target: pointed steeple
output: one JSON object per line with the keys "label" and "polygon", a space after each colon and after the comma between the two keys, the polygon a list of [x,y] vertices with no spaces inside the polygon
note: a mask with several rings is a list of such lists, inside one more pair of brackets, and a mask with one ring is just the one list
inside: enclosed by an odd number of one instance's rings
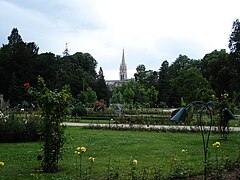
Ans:
{"label": "pointed steeple", "polygon": [[122,61],[120,65],[120,81],[124,81],[127,80],[127,66],[125,61],[125,57],[124,50],[123,48]]}
{"label": "pointed steeple", "polygon": [[125,64],[125,60],[124,49],[123,50],[122,59],[122,63],[120,64],[124,65]]}

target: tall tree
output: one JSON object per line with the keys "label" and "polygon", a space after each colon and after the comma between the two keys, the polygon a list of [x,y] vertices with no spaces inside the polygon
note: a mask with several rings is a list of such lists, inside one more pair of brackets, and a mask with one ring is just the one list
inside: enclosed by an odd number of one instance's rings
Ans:
{"label": "tall tree", "polygon": [[147,74],[146,70],[145,65],[141,64],[137,66],[136,71],[138,71],[134,74],[135,80],[140,82],[140,83],[145,85],[146,83]]}
{"label": "tall tree", "polygon": [[192,63],[190,58],[188,56],[184,55],[181,55],[181,53],[178,57],[169,68],[169,72],[172,77],[177,77],[182,69],[190,68]]}
{"label": "tall tree", "polygon": [[[179,76],[175,78],[170,81],[171,85],[171,96],[170,94],[171,100],[170,98],[171,102],[174,106],[179,106],[179,104],[182,97],[186,103],[189,103],[193,101],[200,100],[208,101],[212,99],[208,99],[206,98],[211,98],[212,96],[213,95],[208,81],[204,78],[199,70],[195,68],[191,68],[189,69],[185,69],[181,70]],[[210,93],[211,94],[206,94],[206,92]]]}
{"label": "tall tree", "polygon": [[41,76],[44,80],[45,78],[47,86],[53,89],[56,87],[54,82],[56,82],[56,73],[57,63],[57,59],[53,53],[43,53],[39,55],[38,55],[34,62],[34,77],[36,77]]}
{"label": "tall tree", "polygon": [[16,85],[16,86],[21,87],[24,83],[28,82],[32,82],[34,78],[33,77],[33,62],[36,57],[38,52],[38,48],[35,43],[32,42],[28,43],[23,42],[22,38],[21,37],[18,32],[17,28],[14,28],[11,32],[10,36],[8,38],[8,44],[3,46],[0,50],[0,65],[4,70],[4,75],[0,77],[2,78],[2,83],[4,86],[0,88],[0,92],[2,92],[3,93],[5,97],[9,98],[9,96],[12,100],[12,95],[15,96],[9,90],[10,86],[10,82],[12,82],[13,74],[15,74],[16,79],[14,80]]}
{"label": "tall tree", "polygon": [[231,57],[226,51],[227,50],[219,50],[221,51],[214,50],[214,51],[210,53],[205,55],[201,61],[201,71],[203,75],[210,83],[212,89],[216,92],[216,96],[219,97],[226,92],[230,94],[232,94],[232,85],[230,84],[236,83],[233,81],[234,77],[234,70],[233,63]]}
{"label": "tall tree", "polygon": [[79,93],[88,87],[91,87],[95,92],[96,90],[96,82],[97,74],[95,69],[97,64],[96,60],[90,55],[91,54],[78,52],[73,55],[65,56],[64,56],[58,59],[57,60],[57,73],[56,71],[57,85],[58,89],[62,89],[60,88],[68,83],[71,87],[71,91],[72,95],[76,98]]}
{"label": "tall tree", "polygon": [[240,23],[238,19],[237,19],[233,22],[232,31],[232,32],[230,36],[229,41],[230,54],[231,54],[233,58],[232,59],[232,65],[231,69],[233,73],[234,74],[232,79],[231,88],[234,93],[234,94],[238,94],[238,97],[234,97],[237,98],[239,101],[240,99],[240,94],[239,96],[240,90],[239,92],[240,86]]}
{"label": "tall tree", "polygon": [[100,66],[99,72],[97,77],[96,88],[97,86],[96,91],[96,92],[98,99],[98,100],[102,100],[102,99],[108,103],[109,101],[109,91],[106,84],[102,68]]}
{"label": "tall tree", "polygon": [[139,82],[139,83],[147,88],[151,88],[151,86],[155,87],[156,89],[158,85],[158,73],[156,71],[150,70],[146,70],[145,65],[141,64],[137,66],[136,71],[138,71],[134,74],[135,80]]}
{"label": "tall tree", "polygon": [[169,104],[169,82],[170,78],[169,71],[169,64],[167,60],[165,60],[162,64],[160,69],[159,72],[159,81],[158,92],[159,90],[158,99],[159,103],[162,102],[166,103],[164,104]]}
{"label": "tall tree", "polygon": [[17,28],[13,28],[11,32],[11,34],[8,38],[9,43],[8,44],[12,46],[20,43],[23,43],[23,41],[21,37],[18,32],[18,29]]}
{"label": "tall tree", "polygon": [[239,62],[240,60],[240,24],[239,19],[236,19],[233,23],[232,28],[232,32],[229,39],[229,46],[228,44],[231,53],[234,54],[235,58],[237,58]]}

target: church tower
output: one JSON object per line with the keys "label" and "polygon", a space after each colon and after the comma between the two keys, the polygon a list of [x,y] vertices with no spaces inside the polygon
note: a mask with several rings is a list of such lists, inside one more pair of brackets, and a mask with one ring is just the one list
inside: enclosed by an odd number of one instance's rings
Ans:
{"label": "church tower", "polygon": [[120,81],[124,81],[127,80],[127,66],[125,62],[124,50],[123,48],[122,61],[120,65]]}

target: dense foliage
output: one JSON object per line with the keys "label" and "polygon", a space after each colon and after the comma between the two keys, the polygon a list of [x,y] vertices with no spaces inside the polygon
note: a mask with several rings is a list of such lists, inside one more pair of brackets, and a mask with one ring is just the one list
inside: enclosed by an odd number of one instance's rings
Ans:
{"label": "dense foliage", "polygon": [[[102,69],[100,76],[96,72],[97,61],[88,53],[84,53],[78,52],[72,55],[62,56],[62,57],[49,52],[38,54],[38,48],[36,44],[32,42],[28,43],[24,42],[18,32],[18,28],[14,28],[8,38],[9,42],[0,48],[0,75],[1,79],[0,90],[0,94],[3,94],[5,100],[9,99],[10,103],[10,107],[15,107],[22,104],[25,99],[25,94],[23,84],[28,83],[35,87],[37,83],[37,78],[39,75],[45,79],[47,86],[51,89],[60,89],[66,85],[70,85],[71,89],[71,94],[76,98],[82,92],[88,88],[90,88],[97,93],[97,98],[100,100],[104,96],[101,94],[106,94],[106,85]],[[102,83],[97,79],[102,79]],[[107,96],[103,99],[108,100]]]}
{"label": "dense foliage", "polygon": [[36,77],[39,75],[45,79],[47,86],[51,89],[60,89],[66,85],[70,85],[71,93],[76,100],[75,103],[80,103],[86,106],[91,106],[95,100],[103,100],[106,102],[131,104],[137,107],[173,107],[180,106],[183,99],[187,104],[194,100],[210,101],[214,98],[220,98],[225,93],[227,93],[230,101],[238,102],[240,98],[240,47],[239,43],[240,35],[240,24],[238,18],[233,24],[232,31],[229,38],[229,44],[230,54],[223,49],[210,52],[201,59],[192,59],[185,55],[180,55],[170,64],[168,60],[164,60],[159,68],[159,71],[147,70],[143,64],[136,66],[135,82],[130,81],[128,85],[126,83],[112,92],[109,91],[104,78],[103,70],[100,66],[98,74],[96,71],[97,61],[88,53],[77,52],[71,56],[66,49],[63,56],[56,55],[52,53],[47,53],[38,54],[38,46],[33,42],[25,43],[19,34],[17,28],[13,28],[12,32],[8,38],[8,44],[3,44],[0,50],[0,74],[1,80],[0,93],[4,95],[5,100],[9,99],[11,107],[15,107],[24,101],[28,101],[24,91],[23,84],[27,82],[34,86],[36,85]]}
{"label": "dense foliage", "polygon": [[39,140],[40,136],[40,132],[39,127],[41,117],[39,116],[35,113],[21,112],[16,111],[12,110],[14,111],[4,112],[4,113],[0,111],[0,130],[1,128],[0,135],[0,142],[20,142],[35,141]]}

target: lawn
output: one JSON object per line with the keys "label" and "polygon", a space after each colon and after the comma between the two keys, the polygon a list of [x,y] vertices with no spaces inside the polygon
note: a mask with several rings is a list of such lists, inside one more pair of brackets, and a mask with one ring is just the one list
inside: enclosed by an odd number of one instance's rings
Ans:
{"label": "lawn", "polygon": [[[78,171],[76,169],[76,161],[78,157],[74,152],[77,146],[83,146],[88,149],[83,155],[82,163],[83,177],[91,162],[87,159],[91,156],[95,158],[92,171],[92,179],[103,179],[107,177],[109,172],[113,174],[118,171],[123,174],[131,172],[131,164],[134,158],[138,161],[136,171],[146,172],[152,169],[156,169],[161,170],[161,174],[167,174],[173,165],[184,165],[190,168],[193,173],[199,173],[203,171],[203,156],[202,139],[200,133],[181,133],[159,132],[121,131],[85,129],[82,127],[67,127],[66,132],[67,141],[65,147],[62,159],[59,164],[61,171],[57,173],[42,173],[40,170],[41,162],[37,161],[37,157],[40,152],[40,142],[16,143],[0,143],[0,161],[4,162],[5,166],[0,169],[0,179],[76,179]],[[226,158],[236,159],[239,154],[239,134],[236,132],[230,134],[229,141],[220,141],[221,145],[218,153],[219,159]],[[211,145],[218,140],[219,134],[212,134],[210,138],[209,148],[211,153],[210,161],[215,162],[215,153]],[[182,150],[188,150],[183,153]]]}

